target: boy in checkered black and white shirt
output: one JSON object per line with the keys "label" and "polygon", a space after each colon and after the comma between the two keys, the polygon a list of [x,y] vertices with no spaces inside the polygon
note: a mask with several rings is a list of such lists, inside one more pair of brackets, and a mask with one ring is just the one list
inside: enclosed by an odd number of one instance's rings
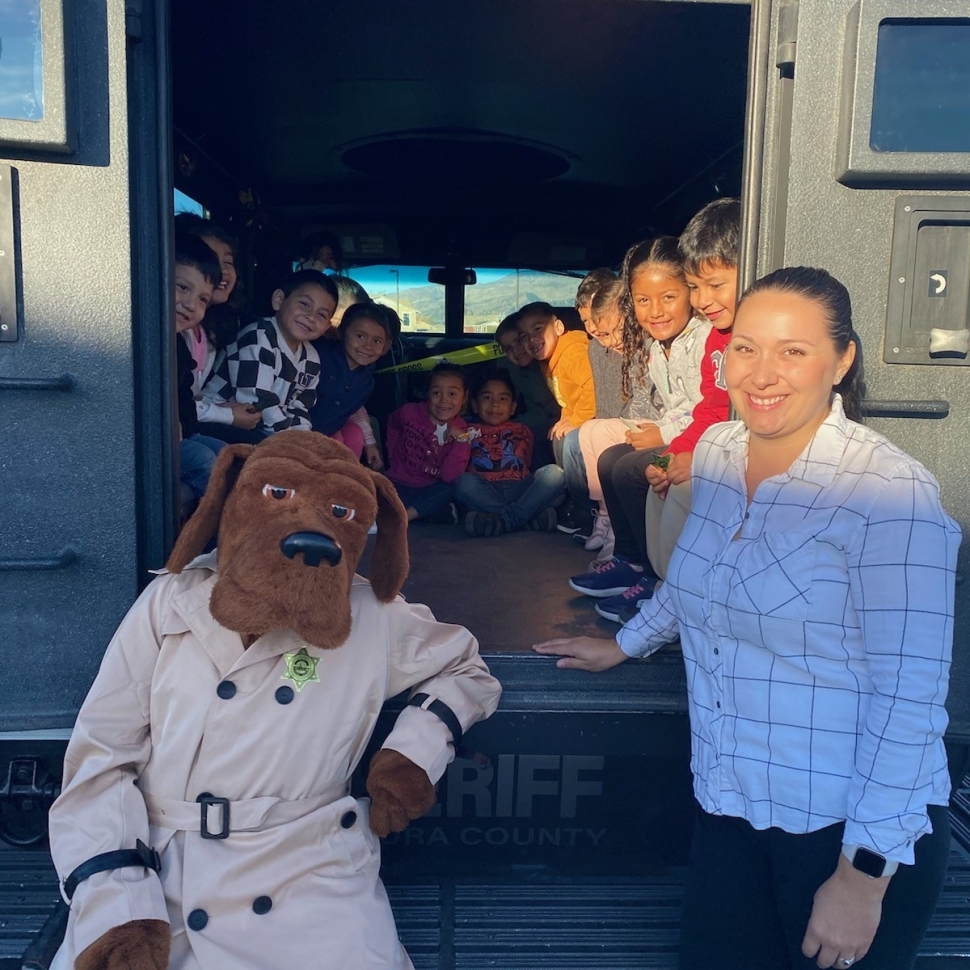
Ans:
{"label": "boy in checkered black and white shirt", "polygon": [[308,411],[315,401],[320,368],[319,356],[310,341],[327,331],[339,296],[331,278],[315,270],[302,270],[292,275],[272,296],[273,317],[257,321],[245,327],[221,355],[212,376],[203,389],[203,398],[219,404],[229,401],[249,405],[261,413],[261,423],[252,431],[225,424],[202,424],[199,431],[231,442],[257,442],[271,433],[289,429],[312,429]]}

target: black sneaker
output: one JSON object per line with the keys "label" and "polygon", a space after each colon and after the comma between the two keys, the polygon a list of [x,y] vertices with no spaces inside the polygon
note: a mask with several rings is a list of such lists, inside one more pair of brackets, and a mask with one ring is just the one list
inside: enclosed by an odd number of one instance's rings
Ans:
{"label": "black sneaker", "polygon": [[467,535],[478,537],[489,537],[502,534],[505,530],[502,518],[498,515],[475,511],[470,511],[465,515],[464,530]]}
{"label": "black sneaker", "polygon": [[448,504],[430,514],[421,517],[420,521],[436,524],[451,525],[457,524],[459,520],[457,509],[454,503],[448,503]]}
{"label": "black sneaker", "polygon": [[557,530],[557,513],[554,508],[548,507],[529,520],[528,524],[528,528],[534,531],[547,532],[552,532]]}
{"label": "black sneaker", "polygon": [[571,535],[584,530],[588,536],[592,528],[592,518],[589,513],[572,505],[567,505],[558,511],[557,530],[566,534]]}

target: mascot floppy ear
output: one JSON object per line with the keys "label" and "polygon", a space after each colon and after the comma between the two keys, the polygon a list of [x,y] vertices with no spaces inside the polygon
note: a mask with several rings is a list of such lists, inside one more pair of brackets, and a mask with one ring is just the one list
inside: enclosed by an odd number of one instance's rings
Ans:
{"label": "mascot floppy ear", "polygon": [[255,446],[250,444],[234,444],[226,447],[220,451],[213,469],[208,486],[197,508],[180,533],[165,567],[172,573],[180,573],[184,567],[201,553],[209,542],[217,533],[224,504],[237,479],[243,464],[253,451]]}
{"label": "mascot floppy ear", "polygon": [[389,479],[375,471],[371,473],[376,488],[378,505],[377,524],[377,536],[371,562],[370,579],[371,587],[379,601],[387,603],[393,601],[400,591],[409,573],[409,560],[407,540],[408,519],[406,509]]}

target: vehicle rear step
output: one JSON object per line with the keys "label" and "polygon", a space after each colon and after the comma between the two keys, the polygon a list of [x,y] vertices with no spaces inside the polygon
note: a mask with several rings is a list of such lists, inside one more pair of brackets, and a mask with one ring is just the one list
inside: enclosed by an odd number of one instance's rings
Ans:
{"label": "vehicle rear step", "polygon": [[[636,879],[558,879],[528,875],[492,880],[461,879],[387,885],[400,933],[417,970],[627,970],[667,970],[676,966],[682,870],[675,869]],[[0,849],[0,969],[20,970],[25,952],[59,904],[55,873],[48,857],[42,850]],[[921,949],[918,970],[944,970],[970,966],[970,853],[954,842],[943,896]],[[30,970],[45,970],[57,943],[48,939],[45,946],[35,946]]]}

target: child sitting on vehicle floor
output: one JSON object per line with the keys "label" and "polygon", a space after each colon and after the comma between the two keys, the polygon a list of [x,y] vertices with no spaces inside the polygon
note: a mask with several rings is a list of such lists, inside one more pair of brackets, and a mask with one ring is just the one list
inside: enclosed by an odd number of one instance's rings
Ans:
{"label": "child sitting on vehicle floor", "polygon": [[256,443],[271,433],[289,429],[311,430],[309,409],[315,401],[320,365],[319,355],[310,342],[329,328],[331,315],[337,303],[336,287],[331,278],[315,270],[302,270],[293,274],[272,295],[273,317],[257,321],[244,328],[220,357],[214,374],[203,390],[205,399],[221,403],[232,400],[251,406],[260,412],[261,422],[251,431],[209,422],[200,426],[206,433],[230,442]]}
{"label": "child sitting on vehicle floor", "polygon": [[449,524],[458,523],[457,509],[452,501],[455,480],[465,471],[470,452],[468,427],[460,415],[468,398],[466,378],[461,367],[442,361],[431,371],[426,402],[406,404],[389,416],[386,429],[388,461],[387,477],[393,482],[407,511],[409,521],[421,519]]}
{"label": "child sitting on vehicle floor", "polygon": [[562,496],[565,488],[563,470],[554,464],[540,467],[533,475],[530,471],[533,442],[532,432],[524,424],[512,420],[516,407],[514,387],[507,374],[497,371],[482,379],[474,396],[474,409],[477,419],[469,422],[471,452],[467,470],[455,481],[455,498],[459,505],[467,510],[464,525],[466,533],[473,536],[490,536],[526,528],[548,532],[555,531],[557,519],[554,505]]}
{"label": "child sitting on vehicle floor", "polygon": [[358,303],[348,307],[338,334],[338,340],[319,339],[313,343],[320,357],[320,371],[316,399],[309,412],[313,429],[334,438],[349,447],[359,458],[366,451],[368,466],[379,470],[384,462],[371,434],[370,444],[365,439],[364,424],[369,429],[369,419],[364,406],[375,386],[374,370],[379,360],[390,350],[392,338],[388,316],[382,307],[372,303]]}
{"label": "child sitting on vehicle floor", "polygon": [[224,441],[198,434],[199,426],[193,392],[194,376],[194,362],[190,346],[184,337],[200,325],[215,288],[219,285],[221,274],[218,258],[206,243],[193,235],[177,232],[175,236],[174,297],[178,407],[180,430],[180,482],[191,494],[191,499],[186,495],[183,504],[190,506],[204,495],[218,453],[224,446]]}
{"label": "child sitting on vehicle floor", "polygon": [[730,340],[737,300],[737,257],[740,239],[740,201],[735,198],[724,198],[709,203],[692,218],[679,239],[678,248],[684,266],[692,307],[711,321],[713,327],[707,338],[701,363],[701,400],[694,408],[691,421],[685,430],[670,442],[665,453],[670,456],[666,469],[656,466],[647,467],[647,479],[651,486],[646,505],[647,550],[652,568],[661,579],[665,579],[667,567],[690,510],[691,500],[690,474],[693,451],[702,434],[714,423],[728,420],[730,404],[722,371],[724,353]]}

